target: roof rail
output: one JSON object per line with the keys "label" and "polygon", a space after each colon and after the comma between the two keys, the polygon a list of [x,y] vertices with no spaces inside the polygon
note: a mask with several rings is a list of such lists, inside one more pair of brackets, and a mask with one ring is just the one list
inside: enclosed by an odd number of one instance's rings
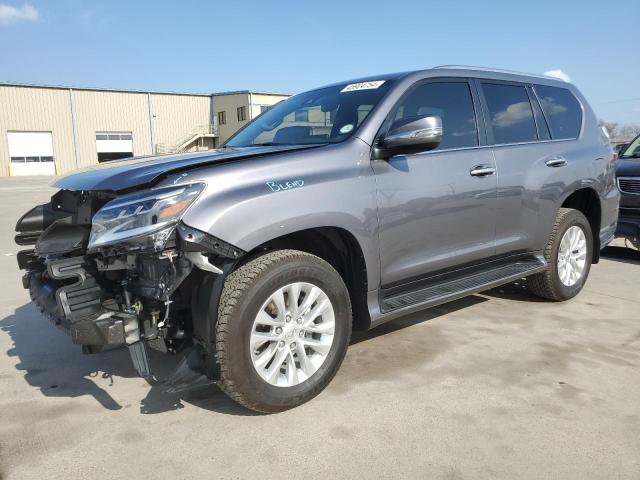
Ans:
{"label": "roof rail", "polygon": [[554,79],[562,81],[556,77],[554,77],[542,74],[535,74],[524,72],[502,69],[483,67],[478,66],[460,65],[439,65],[431,68],[436,69],[458,69],[473,70],[489,72],[494,72],[511,74],[522,75],[533,77],[549,79]]}

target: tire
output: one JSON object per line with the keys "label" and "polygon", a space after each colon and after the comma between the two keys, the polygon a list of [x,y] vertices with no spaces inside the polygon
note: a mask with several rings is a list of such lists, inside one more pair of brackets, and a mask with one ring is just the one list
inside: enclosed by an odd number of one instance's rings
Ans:
{"label": "tire", "polygon": [[[219,304],[216,332],[216,346],[220,368],[220,387],[229,397],[249,409],[263,413],[275,413],[301,405],[319,394],[333,378],[343,361],[351,335],[352,313],[349,293],[341,277],[333,267],[319,257],[297,250],[280,250],[267,253],[250,261],[231,273],[225,281]],[[308,306],[306,314],[300,313],[305,305],[305,298],[311,302],[317,292],[313,287],[320,288],[324,313],[315,319],[323,323],[306,323],[320,305],[320,300]],[[266,334],[272,340],[279,328],[281,341],[250,345],[256,335]],[[293,316],[284,314],[293,308],[291,285],[299,285],[298,301]],[[259,367],[254,364],[263,353],[266,359],[272,350],[276,352],[270,361]],[[307,332],[305,325],[316,330],[333,326],[333,334]],[[281,368],[273,368],[282,353],[287,357]],[[312,350],[306,343],[314,341],[318,344],[322,343],[322,350]],[[282,298],[283,312],[277,305],[271,298]],[[301,347],[308,368],[302,369]],[[258,323],[258,313],[261,319],[267,319],[269,326]],[[279,297],[278,292],[287,291],[286,296]],[[331,303],[327,308],[326,299]]]}
{"label": "tire", "polygon": [[[544,272],[528,277],[527,284],[531,292],[540,297],[555,301],[564,301],[575,297],[582,289],[589,274],[593,255],[593,237],[589,222],[581,212],[575,209],[561,208],[558,213],[544,253],[544,257],[549,265],[549,269]],[[586,247],[584,266],[579,278],[572,284],[561,279],[561,272],[562,268],[557,260],[561,249],[561,242],[566,233],[574,227],[578,227],[584,236]],[[574,228],[571,233],[576,232]],[[576,248],[573,252],[577,252]]]}

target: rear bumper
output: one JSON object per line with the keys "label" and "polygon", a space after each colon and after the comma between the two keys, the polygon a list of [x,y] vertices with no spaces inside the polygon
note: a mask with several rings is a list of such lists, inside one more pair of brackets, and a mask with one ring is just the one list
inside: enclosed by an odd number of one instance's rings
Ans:
{"label": "rear bumper", "polygon": [[121,345],[133,343],[139,339],[137,315],[120,312],[115,307],[111,310],[104,307],[110,303],[105,297],[105,293],[90,273],[84,267],[82,256],[49,262],[45,271],[29,271],[23,278],[24,287],[29,289],[31,299],[48,320],[71,336],[73,343],[90,346]]}

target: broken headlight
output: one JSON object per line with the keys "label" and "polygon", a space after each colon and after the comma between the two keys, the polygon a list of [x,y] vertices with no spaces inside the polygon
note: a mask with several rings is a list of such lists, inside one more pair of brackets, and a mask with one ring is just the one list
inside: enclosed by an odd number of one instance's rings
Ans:
{"label": "broken headlight", "polygon": [[93,217],[88,247],[90,249],[124,242],[129,244],[134,243],[139,247],[161,249],[177,223],[187,209],[204,189],[204,183],[166,187],[139,192],[119,197],[105,204]]}

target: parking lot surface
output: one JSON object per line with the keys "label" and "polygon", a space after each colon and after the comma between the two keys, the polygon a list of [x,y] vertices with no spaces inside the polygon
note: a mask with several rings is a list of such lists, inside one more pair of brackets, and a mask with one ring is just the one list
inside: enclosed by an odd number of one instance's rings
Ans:
{"label": "parking lot surface", "polygon": [[[375,478],[640,479],[640,253],[617,246],[609,248],[600,264],[594,266],[584,292],[568,303],[548,303],[531,296],[522,284],[514,284],[397,320],[368,333],[355,333],[344,364],[332,384],[311,403],[277,415],[257,415],[236,405],[212,384],[175,395],[164,392],[161,382],[152,384],[136,376],[125,349],[88,356],[38,314],[22,287],[15,257],[18,248],[13,242],[14,223],[23,212],[52,195],[46,179],[0,179],[0,479],[151,478],[156,479],[211,478],[292,479]],[[151,363],[160,379],[169,372],[178,359],[154,355]]]}

